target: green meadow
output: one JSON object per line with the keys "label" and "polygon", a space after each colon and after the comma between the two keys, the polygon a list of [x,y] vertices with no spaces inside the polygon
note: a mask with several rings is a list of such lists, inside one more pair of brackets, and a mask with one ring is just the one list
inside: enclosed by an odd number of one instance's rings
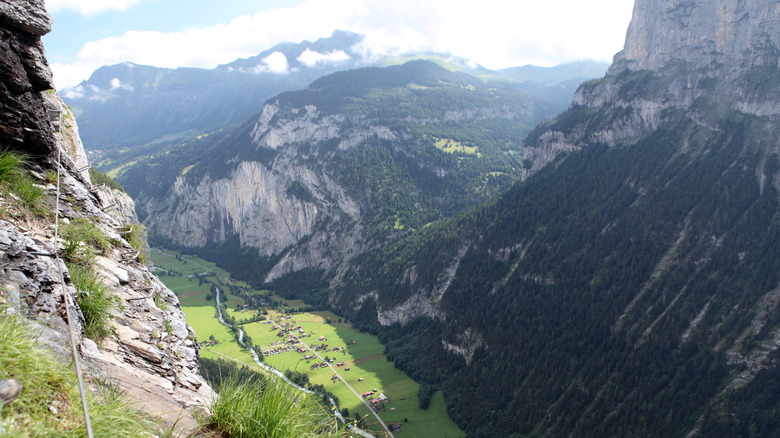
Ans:
{"label": "green meadow", "polygon": [[443,151],[443,152],[453,154],[457,152],[462,153],[468,155],[475,155],[481,158],[482,154],[478,152],[478,147],[467,146],[457,141],[450,139],[446,139],[438,138],[434,137],[435,143],[434,143],[436,148]]}
{"label": "green meadow", "polygon": [[[379,415],[385,423],[403,422],[403,430],[394,434],[398,437],[459,437],[465,434],[446,416],[446,408],[441,391],[435,393],[427,410],[420,410],[417,394],[419,385],[395,367],[384,357],[382,345],[375,336],[359,332],[330,311],[283,314],[275,310],[268,310],[267,320],[241,325],[251,338],[257,350],[266,350],[265,363],[282,371],[289,369],[308,374],[311,384],[320,384],[339,398],[341,409],[347,408],[352,419],[356,412],[366,419],[366,429],[379,433],[381,428],[364,404],[339,380],[333,380],[334,372],[328,367],[312,369],[312,365],[320,362],[318,358],[303,359],[313,352],[299,353],[294,350],[275,354],[267,354],[273,343],[285,344],[287,337],[280,337],[272,322],[287,324],[291,327],[299,326],[308,336],[299,338],[310,347],[328,345],[317,352],[324,358],[333,359],[332,365],[347,382],[360,394],[374,390],[385,395],[389,400]],[[218,322],[213,298],[207,302],[206,296],[211,291],[208,283],[184,276],[160,275],[160,279],[178,295],[182,307],[201,344],[214,340],[216,344],[201,348],[203,357],[216,358],[224,355],[247,364],[254,364],[251,355],[237,344],[231,332]],[[243,306],[243,298],[229,294],[226,285],[233,284],[249,289],[249,285],[231,280],[227,273],[211,263],[189,256],[180,261],[174,253],[155,250],[152,254],[152,261],[158,267],[184,275],[196,275],[211,272],[206,278],[224,286],[220,289],[228,294],[227,301],[228,312],[238,320],[251,317],[255,312],[236,309],[237,305]],[[282,300],[278,297],[270,297],[291,307],[302,306],[304,302]],[[252,294],[265,292],[251,290]],[[301,336],[297,329],[294,334]]]}

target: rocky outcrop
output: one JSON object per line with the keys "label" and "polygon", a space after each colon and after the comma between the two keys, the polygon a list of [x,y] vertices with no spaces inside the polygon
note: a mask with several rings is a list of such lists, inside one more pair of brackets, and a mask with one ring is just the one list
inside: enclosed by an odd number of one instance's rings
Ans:
{"label": "rocky outcrop", "polygon": [[43,0],[10,0],[0,4],[0,101],[4,102],[0,108],[0,144],[36,154],[44,155],[54,150],[54,140],[51,135],[51,127],[46,109],[40,102],[40,92],[52,88],[52,73],[46,61],[41,36],[51,31],[51,21],[46,13]]}
{"label": "rocky outcrop", "polygon": [[776,66],[780,31],[780,6],[775,2],[759,0],[732,1],[728,0],[692,1],[666,0],[636,0],[631,24],[628,30],[624,50],[616,55],[612,73],[624,67],[633,70],[660,70],[676,64],[685,64],[692,68],[720,68],[724,66],[732,69],[763,65]]}
{"label": "rocky outcrop", "polygon": [[111,247],[95,257],[93,269],[118,302],[112,313],[114,332],[99,346],[81,332],[83,318],[77,306],[70,304],[78,349],[92,376],[115,383],[138,401],[141,408],[167,425],[181,429],[196,426],[186,408],[205,405],[213,393],[199,374],[197,344],[194,332],[186,323],[176,296],[167,288],[138,260],[139,252],[124,239],[127,224],[137,222],[132,201],[123,192],[92,186],[87,170],[88,164],[72,113],[51,87],[51,76],[39,37],[50,30],[50,21],[41,0],[12,1],[0,4],[0,99],[3,103],[0,115],[0,142],[32,155],[28,163],[45,194],[51,214],[37,216],[20,211],[10,195],[0,197],[3,213],[0,222],[0,302],[12,312],[23,314],[32,326],[31,334],[67,364],[72,361],[65,303],[76,303],[77,293],[66,265],[59,257],[65,244],[60,232],[71,220],[88,219],[111,243]]}
{"label": "rocky outcrop", "polygon": [[[142,265],[127,255],[136,251],[125,243],[113,248],[95,261],[95,270],[120,304],[113,311],[114,333],[98,347],[92,340],[81,335],[81,317],[74,321],[81,354],[91,375],[117,384],[139,403],[139,407],[171,426],[181,418],[179,427],[192,428],[195,424],[184,409],[204,406],[212,397],[210,389],[200,375],[195,334],[187,325],[176,296]],[[0,219],[0,262],[4,265],[0,275],[0,301],[29,319],[42,344],[65,363],[72,362],[64,297],[69,294],[71,303],[75,303],[76,292],[65,264],[56,256],[63,243],[55,241],[54,226],[35,223],[15,223]],[[116,241],[123,241],[119,235],[104,227],[104,231]],[[78,307],[72,305],[71,314],[80,315]],[[104,215],[105,227],[113,223]]]}
{"label": "rocky outcrop", "polygon": [[90,178],[88,170],[90,165],[82,142],[79,133],[74,114],[71,109],[53,89],[49,89],[42,93],[55,137],[57,142],[76,167],[77,171],[85,181],[90,182]]}

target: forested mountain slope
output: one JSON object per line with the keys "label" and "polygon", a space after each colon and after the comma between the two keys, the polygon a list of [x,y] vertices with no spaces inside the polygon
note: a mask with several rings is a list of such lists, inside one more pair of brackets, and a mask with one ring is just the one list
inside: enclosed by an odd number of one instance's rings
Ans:
{"label": "forested mountain slope", "polygon": [[382,246],[432,222],[479,203],[504,190],[521,177],[520,140],[537,123],[553,115],[557,107],[543,98],[526,93],[516,83],[484,80],[470,75],[451,71],[429,61],[413,61],[399,66],[361,69],[333,74],[314,81],[307,90],[287,92],[265,103],[260,114],[243,123],[174,146],[160,154],[141,159],[126,168],[119,178],[136,200],[140,214],[158,239],[171,245],[204,249],[234,272],[258,283],[307,268],[319,270],[320,277],[332,268],[329,278],[338,276],[340,263],[368,249]]}
{"label": "forested mountain slope", "polygon": [[780,137],[780,87],[778,78],[780,11],[772,1],[727,2],[637,0],[626,44],[605,78],[582,85],[570,110],[531,131],[525,141],[525,179],[496,200],[354,260],[331,302],[386,341],[389,357],[413,376],[443,388],[451,417],[472,436],[764,436],[778,434],[776,384],[780,323]]}

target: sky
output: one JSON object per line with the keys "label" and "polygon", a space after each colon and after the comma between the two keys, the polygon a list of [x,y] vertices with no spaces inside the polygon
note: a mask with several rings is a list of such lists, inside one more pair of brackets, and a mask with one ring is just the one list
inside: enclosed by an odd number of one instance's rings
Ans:
{"label": "sky", "polygon": [[337,29],[367,35],[361,51],[372,54],[400,54],[417,51],[433,51],[465,58],[490,69],[527,65],[550,66],[583,59],[609,61],[623,46],[633,7],[632,0],[243,0],[44,0],[53,21],[53,30],[43,40],[58,90],[75,86],[101,66],[126,62],[172,68],[181,67],[213,68],[237,59],[253,56],[279,43],[309,41],[329,36]]}

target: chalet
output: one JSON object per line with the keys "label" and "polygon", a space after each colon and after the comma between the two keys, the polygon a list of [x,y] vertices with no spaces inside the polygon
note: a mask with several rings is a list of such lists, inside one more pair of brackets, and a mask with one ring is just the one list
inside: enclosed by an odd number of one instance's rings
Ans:
{"label": "chalet", "polygon": [[312,355],[305,355],[303,358],[306,360],[312,359],[315,357]]}
{"label": "chalet", "polygon": [[344,362],[339,362],[335,365],[339,366],[339,367],[344,365]]}
{"label": "chalet", "polygon": [[376,399],[371,399],[373,400],[370,400],[371,405],[376,405],[380,404],[380,401]]}
{"label": "chalet", "polygon": [[357,380],[359,381],[363,381],[363,378],[361,377]]}
{"label": "chalet", "polygon": [[388,398],[382,393],[381,392],[378,396],[377,400],[382,403],[384,403],[388,402]]}
{"label": "chalet", "polygon": [[400,422],[391,422],[393,423],[388,423],[387,425],[390,430],[394,432],[397,431],[401,431],[403,428],[403,424]]}
{"label": "chalet", "polygon": [[369,397],[373,395],[374,393],[373,391],[363,392],[362,396],[364,399]]}
{"label": "chalet", "polygon": [[321,341],[327,340],[326,339],[326,337],[325,336],[321,336],[317,339]]}

